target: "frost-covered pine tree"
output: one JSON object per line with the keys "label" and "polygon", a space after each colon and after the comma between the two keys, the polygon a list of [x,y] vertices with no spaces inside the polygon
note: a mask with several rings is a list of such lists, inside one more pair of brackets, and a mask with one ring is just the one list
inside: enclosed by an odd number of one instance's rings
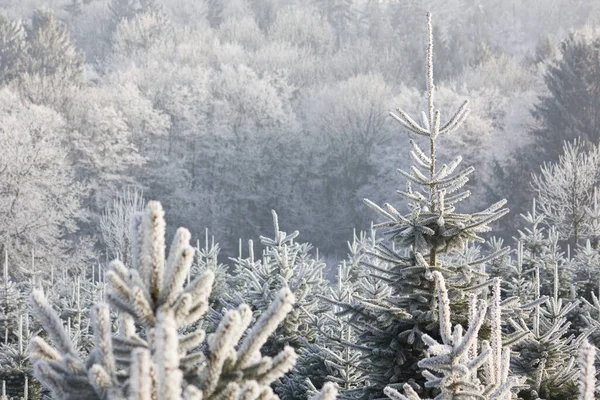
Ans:
{"label": "frost-covered pine tree", "polygon": [[572,268],[572,283],[578,295],[588,299],[591,292],[597,291],[600,283],[600,204],[598,204],[598,197],[597,188],[594,188],[592,204],[586,208],[586,217],[585,222],[582,226],[582,236],[585,237],[585,242],[577,246],[574,250],[574,255],[571,260]]}
{"label": "frost-covered pine tree", "polygon": [[13,21],[5,15],[0,15],[0,52],[2,56],[0,60],[0,82],[5,83],[9,82],[22,74],[26,64],[27,41],[24,27],[20,21]]}
{"label": "frost-covered pine tree", "polygon": [[2,274],[0,277],[0,343],[7,343],[9,334],[15,331],[17,321],[19,316],[25,312],[24,301],[24,292],[21,285],[18,284],[10,278],[9,269],[8,255],[5,249],[4,257],[2,264]]}
{"label": "frost-covered pine tree", "polygon": [[65,325],[77,353],[82,356],[86,356],[94,346],[94,337],[92,329],[92,322],[88,310],[101,301],[105,290],[105,285],[102,281],[95,282],[91,280],[85,279],[85,276],[69,276],[65,274],[56,278],[53,283],[55,287],[51,284],[43,286],[47,288],[47,298],[50,304],[60,310],[58,316]]}
{"label": "frost-covered pine tree", "polygon": [[401,212],[388,203],[381,207],[370,201],[364,201],[386,220],[375,228],[387,228],[388,241],[377,246],[376,254],[383,264],[369,268],[370,281],[380,286],[378,297],[356,299],[351,302],[333,302],[353,315],[352,324],[356,327],[360,345],[371,363],[365,395],[381,397],[383,388],[391,384],[410,383],[417,391],[427,395],[430,391],[425,384],[418,362],[425,356],[426,350],[420,338],[426,334],[439,342],[440,338],[433,272],[438,271],[444,276],[454,309],[455,322],[467,323],[468,317],[468,304],[466,292],[469,288],[482,284],[488,279],[482,266],[496,255],[485,255],[469,263],[454,264],[446,255],[456,249],[462,250],[468,243],[483,242],[480,233],[490,231],[490,224],[507,213],[503,200],[478,213],[458,213],[455,206],[471,194],[463,188],[474,167],[460,168],[462,157],[458,157],[443,165],[437,158],[439,139],[449,135],[460,127],[469,112],[466,100],[451,118],[444,122],[434,104],[435,88],[433,77],[433,43],[431,21],[428,13],[427,86],[428,107],[420,123],[401,110],[391,114],[405,129],[426,141],[426,148],[411,140],[411,157],[414,163],[409,172],[399,171],[407,181],[407,189],[398,193],[408,204],[408,210]]}
{"label": "frost-covered pine tree", "polygon": [[111,203],[105,208],[100,219],[100,232],[110,259],[120,259],[124,264],[128,264],[131,251],[131,231],[129,228],[130,221],[134,214],[143,210],[145,205],[145,201],[142,192],[135,188],[126,188],[113,199]]}
{"label": "frost-covered pine tree", "polygon": [[572,142],[564,142],[563,153],[555,163],[543,163],[539,175],[534,173],[532,185],[537,195],[540,209],[546,216],[549,222],[557,228],[562,240],[569,240],[576,246],[585,231],[585,226],[589,220],[587,210],[593,206],[594,192],[600,178],[598,166],[600,165],[600,151],[597,145],[585,143],[577,139]]}
{"label": "frost-covered pine tree", "polygon": [[325,293],[329,284],[323,277],[324,263],[311,254],[312,245],[294,241],[300,232],[296,231],[289,234],[280,230],[278,217],[275,211],[272,211],[274,231],[274,237],[261,236],[260,240],[264,248],[261,258],[255,256],[252,241],[249,245],[249,257],[233,259],[234,267],[229,286],[238,289],[231,293],[226,293],[224,303],[233,306],[245,303],[249,305],[256,317],[260,316],[265,308],[283,287],[288,287],[296,297],[297,307],[290,312],[265,345],[263,351],[269,355],[276,354],[284,347],[290,345],[299,353],[298,365],[293,374],[282,382],[276,384],[276,390],[284,399],[306,399],[309,388],[304,384],[307,378],[312,378],[319,388],[323,385],[325,372],[323,364],[314,345],[317,339],[317,329],[313,321],[315,316],[324,310],[318,295]]}
{"label": "frost-covered pine tree", "polygon": [[26,297],[31,287],[30,282],[16,282],[10,279],[8,257],[5,257],[0,282],[0,381],[6,383],[5,393],[9,398],[21,396],[26,392],[31,395],[40,395],[40,385],[32,379],[31,367],[28,361],[28,355],[26,349],[27,342],[31,338],[30,334],[29,311],[27,307]]}
{"label": "frost-covered pine tree", "polygon": [[572,284],[576,289],[578,295],[588,299],[591,292],[597,291],[600,280],[600,252],[592,246],[591,240],[587,239],[584,245],[578,246],[572,261],[573,274]]}
{"label": "frost-covered pine tree", "polygon": [[539,212],[534,198],[531,211],[521,215],[525,223],[517,239],[517,256],[513,266],[507,272],[504,288],[507,295],[519,297],[522,303],[530,303],[533,307],[529,315],[511,316],[506,320],[505,331],[524,335],[524,339],[513,347],[514,353],[511,366],[513,373],[526,377],[529,388],[525,388],[519,392],[519,396],[526,399],[575,399],[577,394],[576,379],[578,371],[576,363],[577,350],[582,342],[596,327],[580,309],[573,284],[573,273],[577,271],[576,265],[583,261],[584,253],[578,254],[573,261],[561,251],[558,234],[554,226],[548,226],[547,215]]}
{"label": "frost-covered pine tree", "polygon": [[[533,285],[529,300],[536,299],[542,295],[553,296],[555,288],[555,272],[558,272],[558,281],[560,285],[557,289],[561,298],[573,298],[573,272],[574,267],[571,259],[562,250],[559,240],[560,237],[555,227],[549,224],[546,215],[538,210],[537,203],[534,198],[531,211],[520,215],[525,225],[518,230],[517,245],[517,264],[521,277]],[[507,283],[512,282],[512,273],[505,276]],[[518,271],[513,269],[513,273]]]}
{"label": "frost-covered pine tree", "polygon": [[[334,305],[325,312],[313,317],[320,331],[313,349],[317,351],[313,358],[318,360],[320,369],[304,375],[308,378],[300,385],[306,388],[308,393],[314,393],[324,380],[338,384],[339,399],[354,399],[359,397],[366,383],[367,371],[369,367],[369,360],[364,358],[359,346],[351,346],[358,341],[357,331],[353,326],[351,313],[344,312],[344,307]],[[353,233],[353,240],[348,242],[348,257],[338,265],[337,282],[329,288],[329,296],[319,296],[329,302],[350,304],[355,297],[360,298],[369,291],[368,282],[364,280],[364,264],[375,265],[379,261],[367,253],[373,251],[378,242],[375,230],[371,229],[369,237],[365,232]],[[284,379],[297,379],[294,374]]]}
{"label": "frost-covered pine tree", "polygon": [[[118,331],[115,336],[109,305],[100,303],[90,310],[96,345],[85,360],[80,358],[63,324],[40,290],[35,290],[31,297],[32,306],[54,346],[39,336],[33,337],[29,347],[36,377],[51,390],[54,399],[156,399],[161,400],[230,398],[235,399],[277,399],[269,385],[292,368],[297,356],[289,345],[273,357],[261,356],[260,349],[279,324],[292,309],[295,299],[289,288],[283,288],[252,326],[252,312],[246,304],[227,311],[214,332],[207,334],[202,328],[182,335],[183,328],[194,324],[206,313],[214,274],[208,272],[184,286],[194,252],[189,244],[190,234],[185,228],[178,229],[168,254],[165,258],[165,230],[164,213],[160,203],[151,200],[143,214],[137,214],[132,221],[132,256],[130,269],[116,259],[107,274],[108,284],[107,299],[118,315]],[[326,385],[317,398],[333,400],[336,390],[332,385]]]}
{"label": "frost-covered pine tree", "polygon": [[[190,275],[189,279],[198,276],[207,271],[211,271],[214,275],[214,281],[209,302],[212,311],[217,312],[223,308],[223,304],[227,302],[227,297],[231,295],[232,291],[229,280],[231,279],[230,266],[222,263],[218,260],[221,249],[220,244],[216,242],[213,235],[209,241],[209,236],[208,229],[205,229],[205,238],[203,247],[200,246],[200,241],[197,241],[195,249],[196,257],[190,269]],[[240,243],[240,254],[241,252],[241,241]]]}
{"label": "frost-covered pine tree", "polygon": [[[552,281],[553,293],[549,298],[541,298],[535,306],[533,312],[529,318],[509,318],[507,330],[517,335],[523,335],[523,340],[516,344],[513,349],[515,353],[511,369],[513,373],[526,377],[529,387],[521,391],[519,395],[526,399],[543,399],[547,400],[574,399],[577,393],[576,382],[578,370],[575,363],[578,349],[595,327],[582,327],[581,333],[573,334],[568,315],[578,309],[579,300],[568,300],[560,297],[559,292],[560,283],[559,281],[558,264],[554,264],[554,272]],[[540,293],[540,265],[534,265],[533,286],[536,298]],[[547,300],[540,304],[543,299]]]}
{"label": "frost-covered pine tree", "polygon": [[291,312],[269,342],[269,349],[265,348],[267,353],[280,351],[285,344],[293,344],[300,345],[299,336],[313,343],[317,334],[312,324],[311,316],[319,310],[319,300],[317,296],[326,290],[328,283],[323,276],[324,263],[310,254],[313,245],[294,241],[300,232],[296,231],[289,234],[280,230],[277,214],[272,210],[274,233],[274,237],[260,236],[261,244],[265,247],[261,258],[255,257],[253,246],[250,244],[250,257],[242,259],[232,259],[235,263],[233,270],[232,281],[236,281],[239,289],[230,295],[230,303],[235,305],[243,303],[249,304],[253,311],[260,315],[267,305],[283,287],[289,287],[292,292],[296,296],[298,307]]}
{"label": "frost-covered pine tree", "polygon": [[[516,391],[523,386],[523,378],[510,375],[511,349],[503,345],[502,334],[502,306],[500,294],[500,279],[496,278],[493,283],[491,305],[481,299],[477,300],[475,295],[470,296],[468,329],[465,331],[461,324],[452,327],[450,303],[445,281],[442,274],[438,271],[433,272],[438,295],[440,339],[435,339],[424,333],[421,338],[428,346],[427,357],[418,363],[424,369],[423,374],[427,381],[425,386],[439,389],[439,394],[434,398],[440,400],[476,399],[487,400],[509,400],[515,397]],[[385,387],[384,393],[392,400],[422,400],[410,384],[403,384],[404,396],[392,386]],[[488,340],[479,341],[480,331],[488,314],[490,332]],[[508,340],[517,341],[524,337],[520,332]]]}
{"label": "frost-covered pine tree", "polygon": [[503,275],[503,292],[509,297],[515,297],[522,303],[526,303],[534,299],[534,294],[533,283],[531,277],[533,273],[533,269],[527,267],[523,261],[523,252],[521,243],[517,243],[516,260],[510,260],[510,262],[506,264],[506,271]]}
{"label": "frost-covered pine tree", "polygon": [[590,293],[591,300],[582,297],[583,306],[581,311],[581,316],[585,321],[592,331],[588,339],[591,343],[595,345],[600,344],[600,284],[595,292]]}
{"label": "frost-covered pine tree", "polygon": [[[334,382],[339,386],[341,399],[352,399],[357,397],[366,383],[369,360],[363,358],[360,349],[349,345],[358,341],[357,331],[349,319],[351,315],[340,315],[343,311],[342,307],[334,306],[330,313],[324,315],[320,340],[317,343],[323,357],[327,372],[326,380]],[[359,286],[359,282],[353,281],[353,263],[342,262],[338,269],[337,286],[330,288],[331,298],[340,303],[351,303],[354,296],[360,296],[361,290]],[[357,241],[355,236],[353,244]]]}
{"label": "frost-covered pine tree", "polygon": [[17,398],[26,396],[30,396],[34,398],[41,398],[41,385],[33,378],[31,366],[28,360],[28,355],[26,345],[31,338],[31,332],[29,328],[29,314],[23,314],[16,318],[17,327],[14,332],[9,332],[9,340],[0,343],[0,381],[6,382],[6,394],[11,398]]}

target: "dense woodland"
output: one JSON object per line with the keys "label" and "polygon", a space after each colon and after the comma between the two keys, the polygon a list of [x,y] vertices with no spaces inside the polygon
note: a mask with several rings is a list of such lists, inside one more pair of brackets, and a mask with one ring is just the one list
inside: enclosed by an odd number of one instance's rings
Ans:
{"label": "dense woodland", "polygon": [[600,2],[566,0],[487,1],[261,0],[3,0],[0,16],[0,249],[3,265],[0,289],[0,374],[6,398],[107,399],[370,399],[594,399],[596,395],[594,346],[600,346],[600,121]]}

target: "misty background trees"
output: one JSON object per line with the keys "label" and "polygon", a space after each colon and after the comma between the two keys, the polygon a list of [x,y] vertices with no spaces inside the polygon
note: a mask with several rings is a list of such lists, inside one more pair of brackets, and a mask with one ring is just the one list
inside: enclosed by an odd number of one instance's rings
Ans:
{"label": "misty background trees", "polygon": [[532,173],[540,173],[540,163],[557,161],[564,141],[580,137],[583,142],[597,143],[600,109],[598,33],[592,27],[600,21],[600,5],[589,1],[556,0],[502,1],[420,1],[328,0],[172,0],[79,0],[27,1],[5,0],[0,18],[0,97],[2,120],[0,179],[3,203],[0,239],[17,265],[29,262],[32,247],[45,262],[47,253],[67,253],[78,242],[89,243],[81,257],[91,260],[106,255],[99,222],[120,192],[137,187],[147,199],[160,199],[170,217],[170,226],[187,226],[195,237],[202,237],[206,227],[220,241],[223,257],[235,255],[238,238],[256,238],[271,227],[271,208],[281,216],[283,231],[300,230],[302,239],[318,245],[322,254],[341,255],[353,228],[367,229],[373,216],[360,200],[366,196],[378,203],[389,195],[384,189],[396,184],[397,175],[390,166],[407,167],[406,150],[409,138],[401,137],[388,116],[389,104],[403,104],[413,116],[423,109],[422,59],[426,51],[416,38],[426,32],[421,20],[427,8],[438,15],[434,30],[437,102],[443,114],[463,98],[471,99],[472,116],[455,136],[443,139],[442,156],[459,153],[479,172],[471,184],[480,188],[465,207],[472,211],[495,199],[507,196],[512,213],[495,228],[499,236],[512,237],[519,212],[530,208]]}

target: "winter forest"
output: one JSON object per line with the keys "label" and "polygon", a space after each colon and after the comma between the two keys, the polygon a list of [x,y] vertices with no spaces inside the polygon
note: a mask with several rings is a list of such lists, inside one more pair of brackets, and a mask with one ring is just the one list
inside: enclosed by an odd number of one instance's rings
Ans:
{"label": "winter forest", "polygon": [[24,399],[181,400],[600,400],[600,202],[600,0],[0,0],[0,400]]}

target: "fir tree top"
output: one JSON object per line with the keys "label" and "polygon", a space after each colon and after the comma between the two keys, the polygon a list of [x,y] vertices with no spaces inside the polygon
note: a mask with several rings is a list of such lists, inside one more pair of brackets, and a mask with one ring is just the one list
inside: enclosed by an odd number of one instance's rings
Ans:
{"label": "fir tree top", "polygon": [[436,157],[436,142],[439,136],[449,135],[460,127],[469,113],[468,101],[464,102],[450,119],[442,125],[439,111],[434,106],[435,87],[433,77],[433,40],[431,20],[431,14],[427,12],[428,34],[427,67],[428,113],[422,113],[421,125],[400,108],[397,114],[391,113],[392,117],[401,123],[408,131],[429,138],[429,150],[424,152],[416,142],[411,140],[412,149],[411,156],[415,163],[409,171],[398,170],[407,180],[407,190],[397,192],[409,202],[410,213],[403,215],[391,205],[387,203],[382,208],[365,198],[366,204],[389,220],[376,226],[390,228],[386,233],[401,244],[411,246],[412,250],[429,256],[429,261],[432,266],[437,266],[437,253],[446,253],[455,248],[461,248],[468,240],[480,242],[484,241],[478,234],[490,230],[489,224],[506,214],[509,210],[503,207],[507,200],[501,200],[482,212],[470,214],[455,213],[455,205],[470,196],[469,190],[460,191],[475,168],[458,169],[462,159],[459,155],[448,164],[439,167]]}

